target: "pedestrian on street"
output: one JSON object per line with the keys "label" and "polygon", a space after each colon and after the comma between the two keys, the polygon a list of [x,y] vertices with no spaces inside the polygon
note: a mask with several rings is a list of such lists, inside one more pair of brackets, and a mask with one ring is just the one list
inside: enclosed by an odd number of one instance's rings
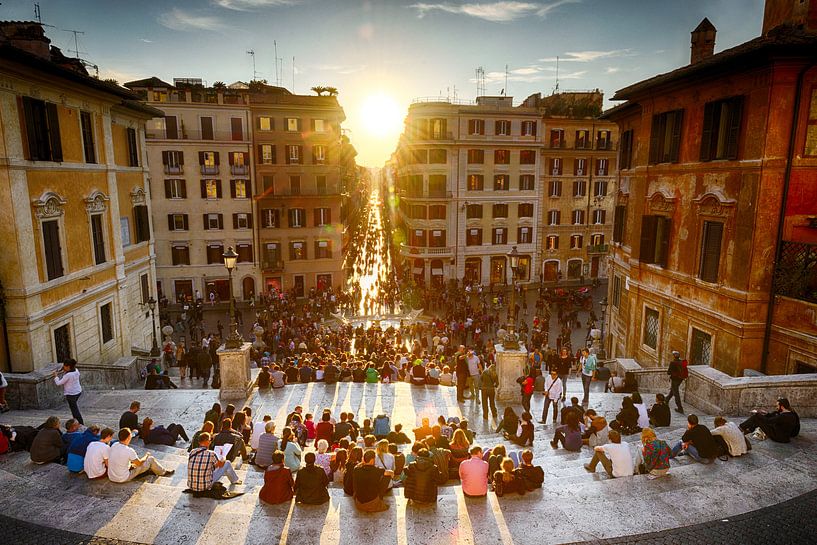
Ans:
{"label": "pedestrian on street", "polygon": [[686,360],[681,360],[679,351],[672,351],[673,358],[668,367],[667,373],[670,377],[671,385],[671,390],[665,400],[668,405],[671,398],[675,396],[676,408],[676,412],[683,414],[684,412],[679,388],[688,375],[687,364]]}
{"label": "pedestrian on street", "polygon": [[[61,369],[54,372],[54,380],[56,385],[63,387],[63,392],[72,414],[73,418],[81,424],[85,425],[82,416],[78,408],[78,400],[82,393],[80,381],[80,373],[76,368],[77,362],[73,358],[69,358],[64,361]],[[60,370],[62,374],[60,377]]]}
{"label": "pedestrian on street", "polygon": [[487,421],[488,417],[489,406],[495,421],[497,418],[497,409],[495,403],[495,389],[498,382],[495,366],[490,364],[482,373],[480,380],[480,386],[482,393],[482,401],[483,419]]}
{"label": "pedestrian on street", "polygon": [[559,401],[562,396],[564,388],[562,380],[554,369],[547,378],[545,384],[544,399],[542,415],[540,423],[547,423],[547,419],[549,407],[552,403],[554,409],[553,416],[553,423],[555,424],[557,420]]}
{"label": "pedestrian on street", "polygon": [[582,356],[580,364],[580,369],[583,387],[584,396],[582,401],[583,405],[587,405],[589,402],[589,395],[591,383],[596,374],[597,366],[597,360],[596,355],[590,353],[589,349],[585,348],[582,351]]}
{"label": "pedestrian on street", "polygon": [[457,382],[456,381],[457,397],[458,402],[464,402],[465,400],[464,394],[469,375],[469,369],[467,361],[467,357],[464,346],[460,345],[455,356],[456,368],[455,367]]}
{"label": "pedestrian on street", "polygon": [[203,387],[207,387],[207,382],[210,376],[210,369],[212,365],[210,354],[205,350],[201,349],[197,351],[196,362],[199,378],[203,378]]}

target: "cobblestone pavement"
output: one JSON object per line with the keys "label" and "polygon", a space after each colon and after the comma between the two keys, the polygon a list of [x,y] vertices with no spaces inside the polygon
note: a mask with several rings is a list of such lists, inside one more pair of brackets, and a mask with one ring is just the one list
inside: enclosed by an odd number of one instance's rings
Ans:
{"label": "cobblestone pavement", "polygon": [[[597,545],[631,544],[642,545],[669,545],[695,543],[710,545],[743,545],[749,543],[772,545],[780,544],[793,545],[814,543],[814,537],[817,533],[817,519],[809,516],[803,517],[803,513],[813,513],[817,506],[817,490],[776,505],[726,519],[665,531],[586,542],[577,542],[571,545],[582,543]],[[23,521],[0,515],[0,535],[5,543],[17,545],[140,545],[133,542],[94,537],[36,525]]]}

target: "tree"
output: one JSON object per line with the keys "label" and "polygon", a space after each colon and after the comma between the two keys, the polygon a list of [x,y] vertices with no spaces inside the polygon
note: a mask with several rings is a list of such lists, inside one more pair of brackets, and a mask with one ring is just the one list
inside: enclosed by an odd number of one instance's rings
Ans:
{"label": "tree", "polygon": [[226,89],[226,87],[227,87],[225,83],[221,81],[217,81],[211,86],[215,89],[220,90]]}
{"label": "tree", "polygon": [[323,86],[313,86],[315,87],[311,87],[311,90],[317,94],[319,96],[323,96],[323,93],[327,91],[327,88]]}
{"label": "tree", "polygon": [[333,87],[325,87],[325,91],[327,92],[329,96],[338,96],[339,93],[337,88]]}

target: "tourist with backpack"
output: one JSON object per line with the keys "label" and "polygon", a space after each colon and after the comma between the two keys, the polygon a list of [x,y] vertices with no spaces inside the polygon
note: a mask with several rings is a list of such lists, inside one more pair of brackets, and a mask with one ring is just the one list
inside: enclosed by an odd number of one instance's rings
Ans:
{"label": "tourist with backpack", "polygon": [[667,373],[670,377],[671,383],[671,391],[666,397],[666,403],[669,404],[671,398],[675,397],[676,405],[676,412],[683,414],[684,412],[679,387],[688,376],[688,364],[687,360],[681,360],[679,351],[672,351],[673,358],[668,367]]}

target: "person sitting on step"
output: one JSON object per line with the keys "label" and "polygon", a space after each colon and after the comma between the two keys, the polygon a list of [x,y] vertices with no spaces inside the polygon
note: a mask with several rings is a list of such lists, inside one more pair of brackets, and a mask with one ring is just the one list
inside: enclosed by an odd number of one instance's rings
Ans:
{"label": "person sitting on step", "polygon": [[171,476],[175,470],[167,470],[150,454],[146,454],[142,457],[137,456],[136,452],[130,445],[133,435],[131,430],[126,427],[118,431],[118,442],[112,446],[109,454],[108,471],[108,477],[111,482],[122,483],[130,481],[148,471],[158,476]]}
{"label": "person sitting on step", "polygon": [[665,427],[670,425],[671,419],[671,414],[669,406],[666,403],[664,394],[658,393],[655,397],[656,403],[648,410],[649,421],[652,426],[657,427]]}
{"label": "person sitting on step", "polygon": [[533,451],[526,449],[521,452],[519,467],[515,471],[524,482],[527,490],[530,491],[542,486],[544,479],[544,472],[542,466],[533,466]]}
{"label": "person sitting on step", "polygon": [[609,435],[610,443],[594,447],[594,453],[593,457],[589,463],[584,465],[585,469],[590,472],[595,472],[596,466],[600,462],[610,477],[624,477],[633,475],[635,467],[633,457],[629,447],[628,443],[621,440],[621,434],[615,430],[610,430]]}
{"label": "person sitting on step", "polygon": [[[330,498],[327,489],[329,482],[329,478],[326,471],[323,468],[316,465],[316,456],[314,452],[307,452],[304,457],[305,466],[298,471],[295,483],[296,502],[311,505],[318,505],[327,502]],[[326,444],[326,439],[321,439],[321,443]]]}
{"label": "person sitting on step", "polygon": [[209,449],[211,442],[211,435],[207,432],[201,432],[198,437],[198,446],[191,451],[188,458],[187,470],[188,474],[187,484],[188,488],[195,492],[206,492],[212,489],[215,482],[219,481],[223,476],[227,476],[231,484],[242,484],[229,461],[219,459],[215,453]]}
{"label": "person sitting on step", "polygon": [[698,415],[690,414],[687,419],[688,421],[687,428],[680,441],[673,446],[672,453],[673,458],[681,454],[686,454],[698,462],[706,464],[713,462],[717,454],[717,446],[709,429],[705,426],[699,423]]}
{"label": "person sitting on step", "polygon": [[153,426],[153,420],[149,417],[144,419],[139,434],[145,445],[152,444],[159,444],[169,446],[174,446],[181,436],[185,441],[189,441],[189,437],[182,426],[178,424],[172,423],[166,428],[163,426]]}
{"label": "person sitting on step", "polygon": [[767,412],[761,409],[752,411],[752,416],[739,425],[744,434],[752,432],[759,427],[767,437],[776,442],[786,443],[790,442],[791,438],[798,436],[800,431],[800,423],[798,414],[791,408],[791,404],[787,398],[782,397],[777,400],[776,410],[772,412]]}

